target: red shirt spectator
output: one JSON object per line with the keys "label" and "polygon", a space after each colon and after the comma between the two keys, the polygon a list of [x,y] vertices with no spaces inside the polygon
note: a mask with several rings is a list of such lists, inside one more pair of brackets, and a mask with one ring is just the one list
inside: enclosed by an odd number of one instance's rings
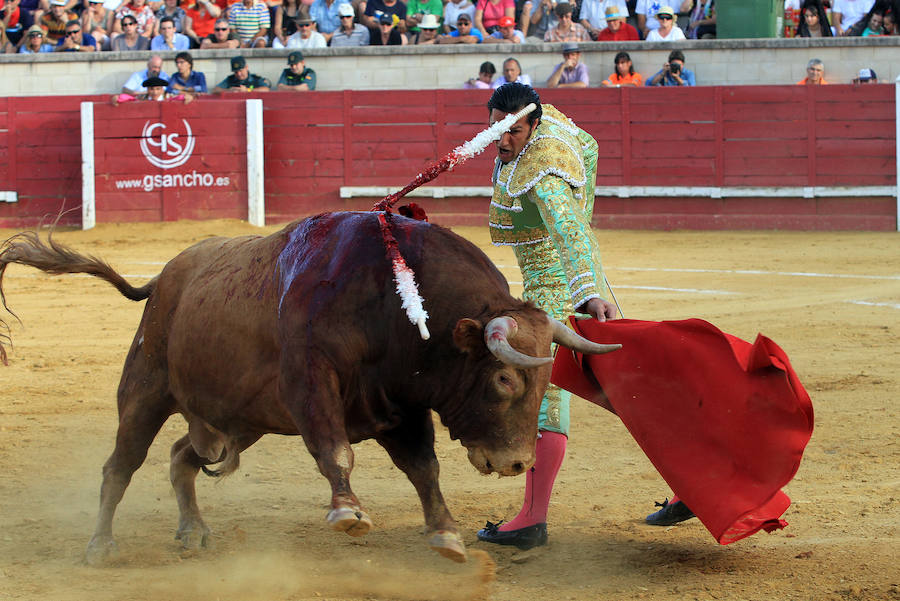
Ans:
{"label": "red shirt spectator", "polygon": [[640,36],[636,28],[632,26],[625,21],[626,15],[621,14],[616,6],[609,6],[606,11],[606,17],[607,27],[600,31],[596,41],[635,41],[640,40]]}

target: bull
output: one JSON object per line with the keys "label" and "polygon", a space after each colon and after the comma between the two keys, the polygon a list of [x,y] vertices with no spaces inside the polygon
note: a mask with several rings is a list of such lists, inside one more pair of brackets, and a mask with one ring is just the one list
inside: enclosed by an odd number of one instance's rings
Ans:
{"label": "bull", "polygon": [[132,301],[148,300],[125,362],[117,393],[119,421],[114,451],[104,465],[97,524],[85,555],[89,564],[101,563],[116,551],[111,523],[133,473],[140,467],[154,438],[169,417],[179,412],[188,423],[187,433],[171,446],[170,477],[180,513],[176,536],[188,550],[205,546],[210,530],[199,513],[194,482],[200,470],[222,476],[238,469],[240,453],[266,434],[300,435],[333,491],[327,525],[352,536],[364,536],[374,525],[351,488],[349,478],[355,462],[351,444],[374,437],[413,484],[422,504],[430,548],[460,563],[467,558],[464,545],[439,488],[431,410],[467,450],[469,460],[482,474],[517,475],[533,464],[540,399],[549,381],[552,341],[586,353],[604,353],[619,347],[588,342],[528,302],[511,297],[506,279],[475,245],[439,226],[391,214],[387,216],[401,254],[415,273],[429,318],[430,340],[423,340],[402,309],[376,213],[327,213],[294,223],[267,237],[209,238],[183,251],[147,284],[135,288],[105,262],[29,232],[8,239],[0,251],[0,296],[5,268],[12,263],[28,265],[52,274],[85,273],[104,279]]}

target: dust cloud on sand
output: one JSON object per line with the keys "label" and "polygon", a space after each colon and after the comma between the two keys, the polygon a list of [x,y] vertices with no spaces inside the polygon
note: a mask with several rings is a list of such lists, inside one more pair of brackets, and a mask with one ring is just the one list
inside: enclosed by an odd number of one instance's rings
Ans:
{"label": "dust cloud on sand", "polygon": [[469,555],[469,562],[449,570],[434,570],[422,565],[405,565],[388,560],[362,560],[338,556],[330,560],[314,560],[278,552],[256,553],[212,561],[181,564],[168,571],[165,579],[147,586],[151,598],[179,601],[195,601],[199,599],[215,599],[219,601],[269,601],[273,599],[338,598],[367,598],[406,601],[486,601],[489,597],[490,587],[495,577],[495,564],[489,554],[481,550],[472,550]]}

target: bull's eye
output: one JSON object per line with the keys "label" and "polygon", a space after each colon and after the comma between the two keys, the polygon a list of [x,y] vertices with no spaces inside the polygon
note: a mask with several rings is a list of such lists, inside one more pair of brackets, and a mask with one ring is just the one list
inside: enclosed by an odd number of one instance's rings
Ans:
{"label": "bull's eye", "polygon": [[497,391],[502,398],[509,398],[515,395],[517,390],[518,385],[516,380],[513,375],[501,372],[497,374],[495,379]]}

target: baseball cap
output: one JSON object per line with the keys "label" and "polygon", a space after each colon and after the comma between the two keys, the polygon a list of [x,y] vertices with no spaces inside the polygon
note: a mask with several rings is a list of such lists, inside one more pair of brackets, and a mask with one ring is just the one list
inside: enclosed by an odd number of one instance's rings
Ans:
{"label": "baseball cap", "polygon": [[237,57],[232,57],[230,63],[232,72],[242,69],[246,66],[246,61],[244,57],[240,56],[235,56]]}
{"label": "baseball cap", "polygon": [[351,4],[347,3],[341,3],[338,8],[338,12],[339,16],[354,16],[354,10]]}
{"label": "baseball cap", "polygon": [[39,25],[35,24],[30,27],[27,31],[27,36],[30,37],[36,35],[45,35],[44,31]]}
{"label": "baseball cap", "polygon": [[52,5],[59,6],[64,6],[67,4],[67,0],[50,0],[50,4]]}
{"label": "baseball cap", "polygon": [[386,25],[388,24],[393,25],[394,23],[393,19],[393,15],[385,13],[384,13],[380,16],[379,20],[380,24]]}
{"label": "baseball cap", "polygon": [[627,18],[626,15],[620,14],[618,7],[614,5],[606,8],[605,15],[606,20],[623,19]]}
{"label": "baseball cap", "polygon": [[499,19],[498,23],[499,27],[506,27],[515,26],[515,21],[512,17],[504,16]]}
{"label": "baseball cap", "polygon": [[660,15],[663,14],[668,15],[674,18],[675,14],[673,9],[670,6],[664,5],[660,7],[660,8],[656,13],[656,15]]}
{"label": "baseball cap", "polygon": [[859,71],[858,76],[859,81],[868,81],[873,79],[877,79],[877,76],[873,69],[868,68],[864,68]]}
{"label": "baseball cap", "polygon": [[456,21],[457,25],[462,21],[464,22],[471,23],[471,18],[468,14],[464,13],[462,13],[457,16],[457,20]]}
{"label": "baseball cap", "polygon": [[289,65],[297,64],[304,61],[304,57],[301,51],[292,51],[288,56],[287,61]]}

